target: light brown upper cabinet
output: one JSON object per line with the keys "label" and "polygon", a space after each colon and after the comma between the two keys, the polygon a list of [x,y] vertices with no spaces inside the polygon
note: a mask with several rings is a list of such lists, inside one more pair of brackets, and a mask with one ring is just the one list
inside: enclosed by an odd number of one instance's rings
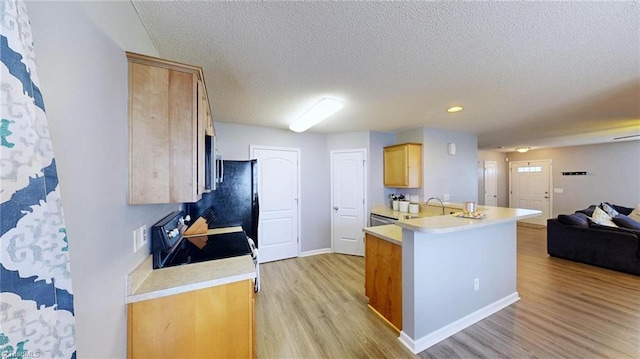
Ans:
{"label": "light brown upper cabinet", "polygon": [[135,204],[195,202],[200,199],[204,191],[205,131],[213,133],[213,126],[203,73],[200,67],[177,63],[157,58],[126,52],[129,72],[129,185],[128,204]]}
{"label": "light brown upper cabinet", "polygon": [[420,188],[422,184],[422,144],[414,143],[407,143],[384,147],[384,186],[398,188]]}

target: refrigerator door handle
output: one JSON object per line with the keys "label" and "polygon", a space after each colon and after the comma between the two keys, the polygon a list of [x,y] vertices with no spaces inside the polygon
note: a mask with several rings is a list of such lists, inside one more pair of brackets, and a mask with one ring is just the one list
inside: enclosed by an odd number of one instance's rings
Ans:
{"label": "refrigerator door handle", "polygon": [[220,182],[221,184],[224,180],[224,161],[222,158],[220,161]]}

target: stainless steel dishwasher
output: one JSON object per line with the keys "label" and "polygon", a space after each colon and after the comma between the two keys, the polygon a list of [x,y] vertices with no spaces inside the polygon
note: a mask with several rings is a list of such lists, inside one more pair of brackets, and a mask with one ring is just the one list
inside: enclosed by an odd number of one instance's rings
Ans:
{"label": "stainless steel dishwasher", "polygon": [[397,219],[380,215],[372,213],[370,215],[370,226],[378,226],[390,224],[394,224],[397,220]]}

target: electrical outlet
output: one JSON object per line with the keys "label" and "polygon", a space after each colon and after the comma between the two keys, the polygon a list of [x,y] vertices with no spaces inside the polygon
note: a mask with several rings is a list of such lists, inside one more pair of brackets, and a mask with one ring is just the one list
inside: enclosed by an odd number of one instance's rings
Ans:
{"label": "electrical outlet", "polygon": [[142,248],[146,247],[147,243],[147,238],[148,240],[147,233],[147,227],[148,226],[144,225],[139,228],[140,232],[140,244],[139,249]]}
{"label": "electrical outlet", "polygon": [[478,291],[480,286],[479,278],[475,278],[474,281],[474,291]]}

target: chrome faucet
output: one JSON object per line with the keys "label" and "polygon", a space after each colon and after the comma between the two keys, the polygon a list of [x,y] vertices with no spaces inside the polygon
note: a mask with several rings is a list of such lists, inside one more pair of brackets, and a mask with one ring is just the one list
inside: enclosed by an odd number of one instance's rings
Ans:
{"label": "chrome faucet", "polygon": [[435,200],[439,201],[442,208],[442,215],[445,215],[445,208],[444,204],[439,198],[435,197],[430,197],[432,198],[427,199],[426,203],[425,201],[425,206],[428,205],[429,201],[434,200]]}

